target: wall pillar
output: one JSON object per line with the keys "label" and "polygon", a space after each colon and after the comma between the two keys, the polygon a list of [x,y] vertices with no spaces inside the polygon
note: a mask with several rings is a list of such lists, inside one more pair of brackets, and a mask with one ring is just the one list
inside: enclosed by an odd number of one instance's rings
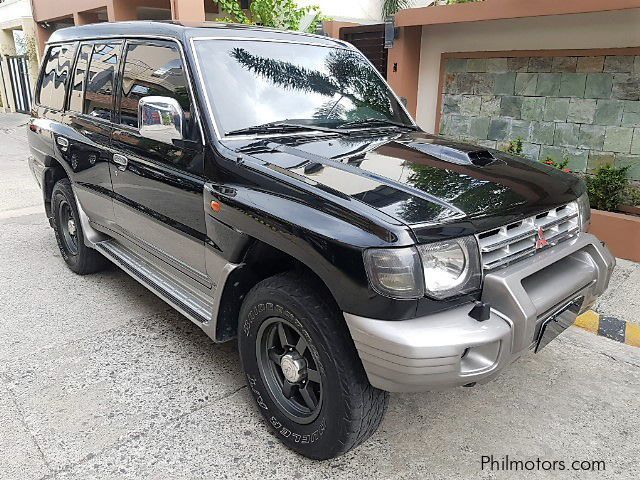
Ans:
{"label": "wall pillar", "polygon": [[[2,64],[2,77],[4,84],[0,89],[2,97],[4,110],[15,112],[15,102],[14,102],[12,85],[10,79],[8,64],[5,58]],[[6,55],[15,55],[16,52],[12,29],[7,29],[5,30],[0,30],[0,53],[3,57]]]}
{"label": "wall pillar", "polygon": [[171,0],[172,19],[187,22],[205,22],[205,2],[202,0]]}
{"label": "wall pillar", "polygon": [[109,22],[138,20],[136,3],[128,0],[113,0],[112,2],[107,4],[107,16]]}
{"label": "wall pillar", "polygon": [[395,41],[393,48],[389,49],[388,56],[388,67],[387,80],[396,94],[407,99],[407,109],[415,118],[417,111],[418,87],[419,81],[420,59],[422,28],[421,26],[401,27],[399,36]]}
{"label": "wall pillar", "polygon": [[323,22],[323,29],[327,36],[338,39],[340,38],[340,30],[344,27],[354,26],[358,26],[360,24],[349,22],[344,22],[332,20]]}
{"label": "wall pillar", "polygon": [[37,49],[39,58],[42,58],[44,51],[46,43],[50,37],[54,30],[44,28],[41,24],[37,23],[35,29]]}
{"label": "wall pillar", "polygon": [[73,17],[75,26],[77,26],[95,23],[98,23],[98,12],[85,11],[83,12],[74,12]]}

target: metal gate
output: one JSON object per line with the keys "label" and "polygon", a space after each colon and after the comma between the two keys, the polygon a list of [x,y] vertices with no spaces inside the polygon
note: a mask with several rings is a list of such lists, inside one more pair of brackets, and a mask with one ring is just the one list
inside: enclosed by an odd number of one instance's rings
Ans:
{"label": "metal gate", "polygon": [[387,70],[388,50],[384,48],[385,40],[385,24],[375,24],[373,25],[365,25],[350,27],[343,27],[340,31],[340,39],[351,43],[363,53],[379,71],[386,80],[387,76]]}
{"label": "metal gate", "polygon": [[6,56],[9,74],[9,78],[12,88],[16,111],[24,113],[29,113],[32,105],[32,93],[29,76],[27,60],[25,56]]}

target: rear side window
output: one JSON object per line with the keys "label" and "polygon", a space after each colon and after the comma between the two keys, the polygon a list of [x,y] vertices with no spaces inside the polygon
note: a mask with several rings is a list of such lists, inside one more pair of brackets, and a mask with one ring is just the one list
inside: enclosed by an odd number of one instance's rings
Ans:
{"label": "rear side window", "polygon": [[127,47],[122,83],[122,95],[120,109],[120,123],[138,128],[138,104],[140,99],[147,96],[162,96],[174,98],[179,102],[185,113],[185,117],[189,122],[191,109],[187,81],[180,53],[174,45],[158,43],[147,44],[129,43]]}
{"label": "rear side window", "polygon": [[92,53],[88,73],[83,113],[99,118],[110,120],[112,107],[113,91],[115,73],[118,66],[118,61],[121,43],[96,43]]}
{"label": "rear side window", "polygon": [[86,44],[81,46],[73,75],[73,79],[71,84],[71,88],[68,111],[69,110],[73,112],[82,113],[83,105],[83,98],[89,60],[92,51],[93,45]]}
{"label": "rear side window", "polygon": [[54,46],[50,48],[46,59],[38,94],[38,103],[43,106],[57,110],[62,110],[64,106],[65,96],[65,91],[74,57],[74,44],[65,44]]}

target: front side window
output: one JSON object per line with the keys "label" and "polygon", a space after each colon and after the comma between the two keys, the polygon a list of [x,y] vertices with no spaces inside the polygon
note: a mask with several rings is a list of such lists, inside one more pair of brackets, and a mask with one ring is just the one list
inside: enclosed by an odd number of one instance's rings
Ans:
{"label": "front side window", "polygon": [[82,113],[84,88],[86,79],[89,60],[94,45],[86,44],[80,47],[79,54],[73,76],[68,110],[73,112]]}
{"label": "front side window", "polygon": [[227,135],[243,132],[256,126],[279,122],[284,122],[333,128],[350,128],[360,123],[375,121],[412,126],[412,122],[388,87],[375,70],[359,52],[343,48],[271,42],[212,40],[201,39],[195,42],[198,62],[202,73],[205,87],[220,129]]}
{"label": "front side window", "polygon": [[62,110],[64,105],[65,97],[65,89],[73,61],[74,55],[74,44],[62,44],[64,45],[55,46],[50,49],[44,67],[38,98],[38,103],[49,108],[57,110]]}
{"label": "front side window", "polygon": [[98,43],[94,45],[93,53],[91,57],[87,80],[86,93],[85,95],[83,113],[99,118],[110,120],[112,107],[113,91],[115,73],[118,66],[118,61],[121,43]]}
{"label": "front side window", "polygon": [[177,99],[184,112],[187,123],[191,117],[190,113],[191,109],[187,81],[180,53],[175,46],[166,44],[144,44],[132,43],[127,45],[122,84],[122,94],[120,106],[120,123],[137,128],[138,124],[138,104],[140,99],[147,96],[163,96]]}

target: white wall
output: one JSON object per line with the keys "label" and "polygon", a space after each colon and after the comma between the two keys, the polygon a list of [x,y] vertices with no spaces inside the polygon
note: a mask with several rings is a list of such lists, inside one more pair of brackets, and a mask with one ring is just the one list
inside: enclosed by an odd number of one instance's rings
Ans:
{"label": "white wall", "polygon": [[7,0],[4,2],[0,3],[0,28],[9,28],[19,24],[22,17],[32,17],[30,0]]}
{"label": "white wall", "polygon": [[[381,8],[382,10],[382,0],[297,0],[298,6],[319,5],[324,15],[339,21],[351,21],[365,23],[373,23],[382,21]],[[433,2],[433,0],[414,0],[413,6],[417,7],[421,6],[425,6]]]}
{"label": "white wall", "polygon": [[631,10],[574,15],[567,15],[432,26],[423,27],[418,95],[417,121],[427,131],[434,132],[435,124],[441,54],[445,52],[464,52],[518,50],[569,49],[630,47],[640,46],[640,8]]}

